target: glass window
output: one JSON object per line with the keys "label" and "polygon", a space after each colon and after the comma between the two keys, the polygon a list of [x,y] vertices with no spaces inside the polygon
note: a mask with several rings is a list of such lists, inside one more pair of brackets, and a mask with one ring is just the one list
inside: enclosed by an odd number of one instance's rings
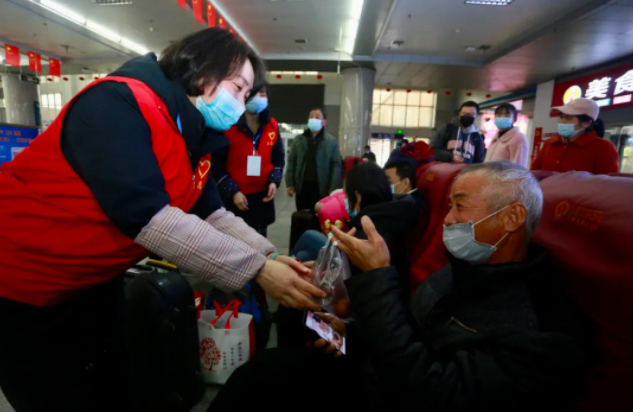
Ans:
{"label": "glass window", "polygon": [[406,111],[407,107],[405,106],[393,106],[393,126],[401,127],[405,127]]}
{"label": "glass window", "polygon": [[61,95],[62,94],[58,93],[56,94],[55,95],[55,106],[57,109],[61,109],[62,107],[62,100]]}
{"label": "glass window", "polygon": [[47,108],[49,107],[48,100],[48,96],[46,94],[42,94],[44,95],[41,95],[41,103],[43,108]]}
{"label": "glass window", "polygon": [[407,105],[407,92],[404,90],[396,90],[394,96],[394,104],[397,105]]}
{"label": "glass window", "polygon": [[377,126],[398,127],[408,127],[415,128],[422,127],[431,128],[435,126],[436,94],[425,91],[413,91],[399,90],[375,89],[373,93],[373,113],[372,124]]}
{"label": "glass window", "polygon": [[406,109],[406,122],[405,126],[415,128],[419,127],[419,120],[420,108],[418,107],[411,107],[407,106]]}
{"label": "glass window", "polygon": [[419,106],[420,104],[420,92],[418,91],[412,91],[408,93],[407,94],[407,106]]}

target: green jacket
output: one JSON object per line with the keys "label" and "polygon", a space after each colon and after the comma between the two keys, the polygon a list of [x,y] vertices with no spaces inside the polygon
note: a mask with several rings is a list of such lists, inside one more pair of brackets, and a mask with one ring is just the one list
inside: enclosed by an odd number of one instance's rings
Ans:
{"label": "green jacket", "polygon": [[[322,140],[319,144],[317,150],[317,171],[320,193],[323,197],[327,196],[332,191],[342,187],[341,175],[342,173],[342,161],[337,138],[329,134],[324,131]],[[286,174],[285,178],[287,187],[294,187],[297,193],[301,192],[306,164],[306,156],[308,149],[308,142],[305,133],[295,137],[290,147],[286,169]]]}

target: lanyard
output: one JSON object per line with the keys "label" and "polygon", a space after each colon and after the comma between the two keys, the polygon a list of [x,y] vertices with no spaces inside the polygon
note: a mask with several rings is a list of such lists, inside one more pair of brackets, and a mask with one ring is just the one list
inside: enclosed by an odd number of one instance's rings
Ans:
{"label": "lanyard", "polygon": [[261,137],[262,132],[261,130],[253,140],[253,156],[256,156],[257,154],[257,143],[260,137]]}

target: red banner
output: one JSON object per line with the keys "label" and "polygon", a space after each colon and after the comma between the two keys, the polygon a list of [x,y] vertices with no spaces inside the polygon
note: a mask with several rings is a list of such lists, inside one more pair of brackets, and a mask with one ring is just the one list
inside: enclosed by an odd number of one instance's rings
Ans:
{"label": "red banner", "polygon": [[[594,100],[602,108],[600,110],[633,105],[633,64],[629,64],[594,74],[555,84],[552,99],[552,107],[561,106],[568,103],[572,100],[580,97]],[[558,114],[552,113],[553,118]]]}
{"label": "red banner", "polygon": [[37,53],[31,52],[28,53],[29,63],[29,69],[34,71],[38,73],[42,73],[41,59],[41,55]]}
{"label": "red banner", "polygon": [[5,44],[5,64],[8,65],[16,67],[20,67],[20,57],[19,48],[16,47],[8,44]]}
{"label": "red banner", "polygon": [[192,0],[192,4],[195,18],[200,24],[204,24],[203,15],[203,1],[201,0]]}
{"label": "red banner", "polygon": [[187,1],[185,0],[177,0],[179,4],[182,8],[186,10]]}
{"label": "red banner", "polygon": [[49,58],[49,74],[50,76],[54,76],[61,77],[61,64],[59,60],[51,58]]}
{"label": "red banner", "polygon": [[227,28],[227,24],[226,21],[223,16],[220,15],[219,18],[219,26],[221,29],[225,29]]}
{"label": "red banner", "polygon": [[208,3],[207,4],[207,17],[208,25],[211,29],[212,28],[216,27],[216,12],[215,8],[212,4]]}
{"label": "red banner", "polygon": [[533,163],[536,159],[541,149],[541,145],[543,136],[543,129],[544,128],[540,127],[539,128],[535,128],[533,146],[531,163]]}

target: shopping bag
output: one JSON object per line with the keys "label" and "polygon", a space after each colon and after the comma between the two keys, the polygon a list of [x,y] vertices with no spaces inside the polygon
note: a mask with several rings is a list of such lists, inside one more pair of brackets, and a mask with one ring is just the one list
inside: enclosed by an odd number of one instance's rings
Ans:
{"label": "shopping bag", "polygon": [[315,301],[326,311],[334,314],[340,318],[347,319],[350,315],[350,306],[349,297],[344,282],[347,279],[351,276],[351,271],[348,258],[345,253],[340,251],[337,247],[337,242],[331,243],[332,234],[330,234],[324,247],[320,249],[317,259],[313,267],[312,276],[312,281],[313,285],[327,293],[326,298],[315,298]]}
{"label": "shopping bag", "polygon": [[198,326],[200,345],[201,364],[205,383],[211,383],[224,384],[233,372],[240,366],[244,364],[251,358],[254,351],[254,339],[253,316],[239,312],[240,302],[236,300],[223,308],[217,306],[215,310],[208,310],[202,311],[198,320]]}

